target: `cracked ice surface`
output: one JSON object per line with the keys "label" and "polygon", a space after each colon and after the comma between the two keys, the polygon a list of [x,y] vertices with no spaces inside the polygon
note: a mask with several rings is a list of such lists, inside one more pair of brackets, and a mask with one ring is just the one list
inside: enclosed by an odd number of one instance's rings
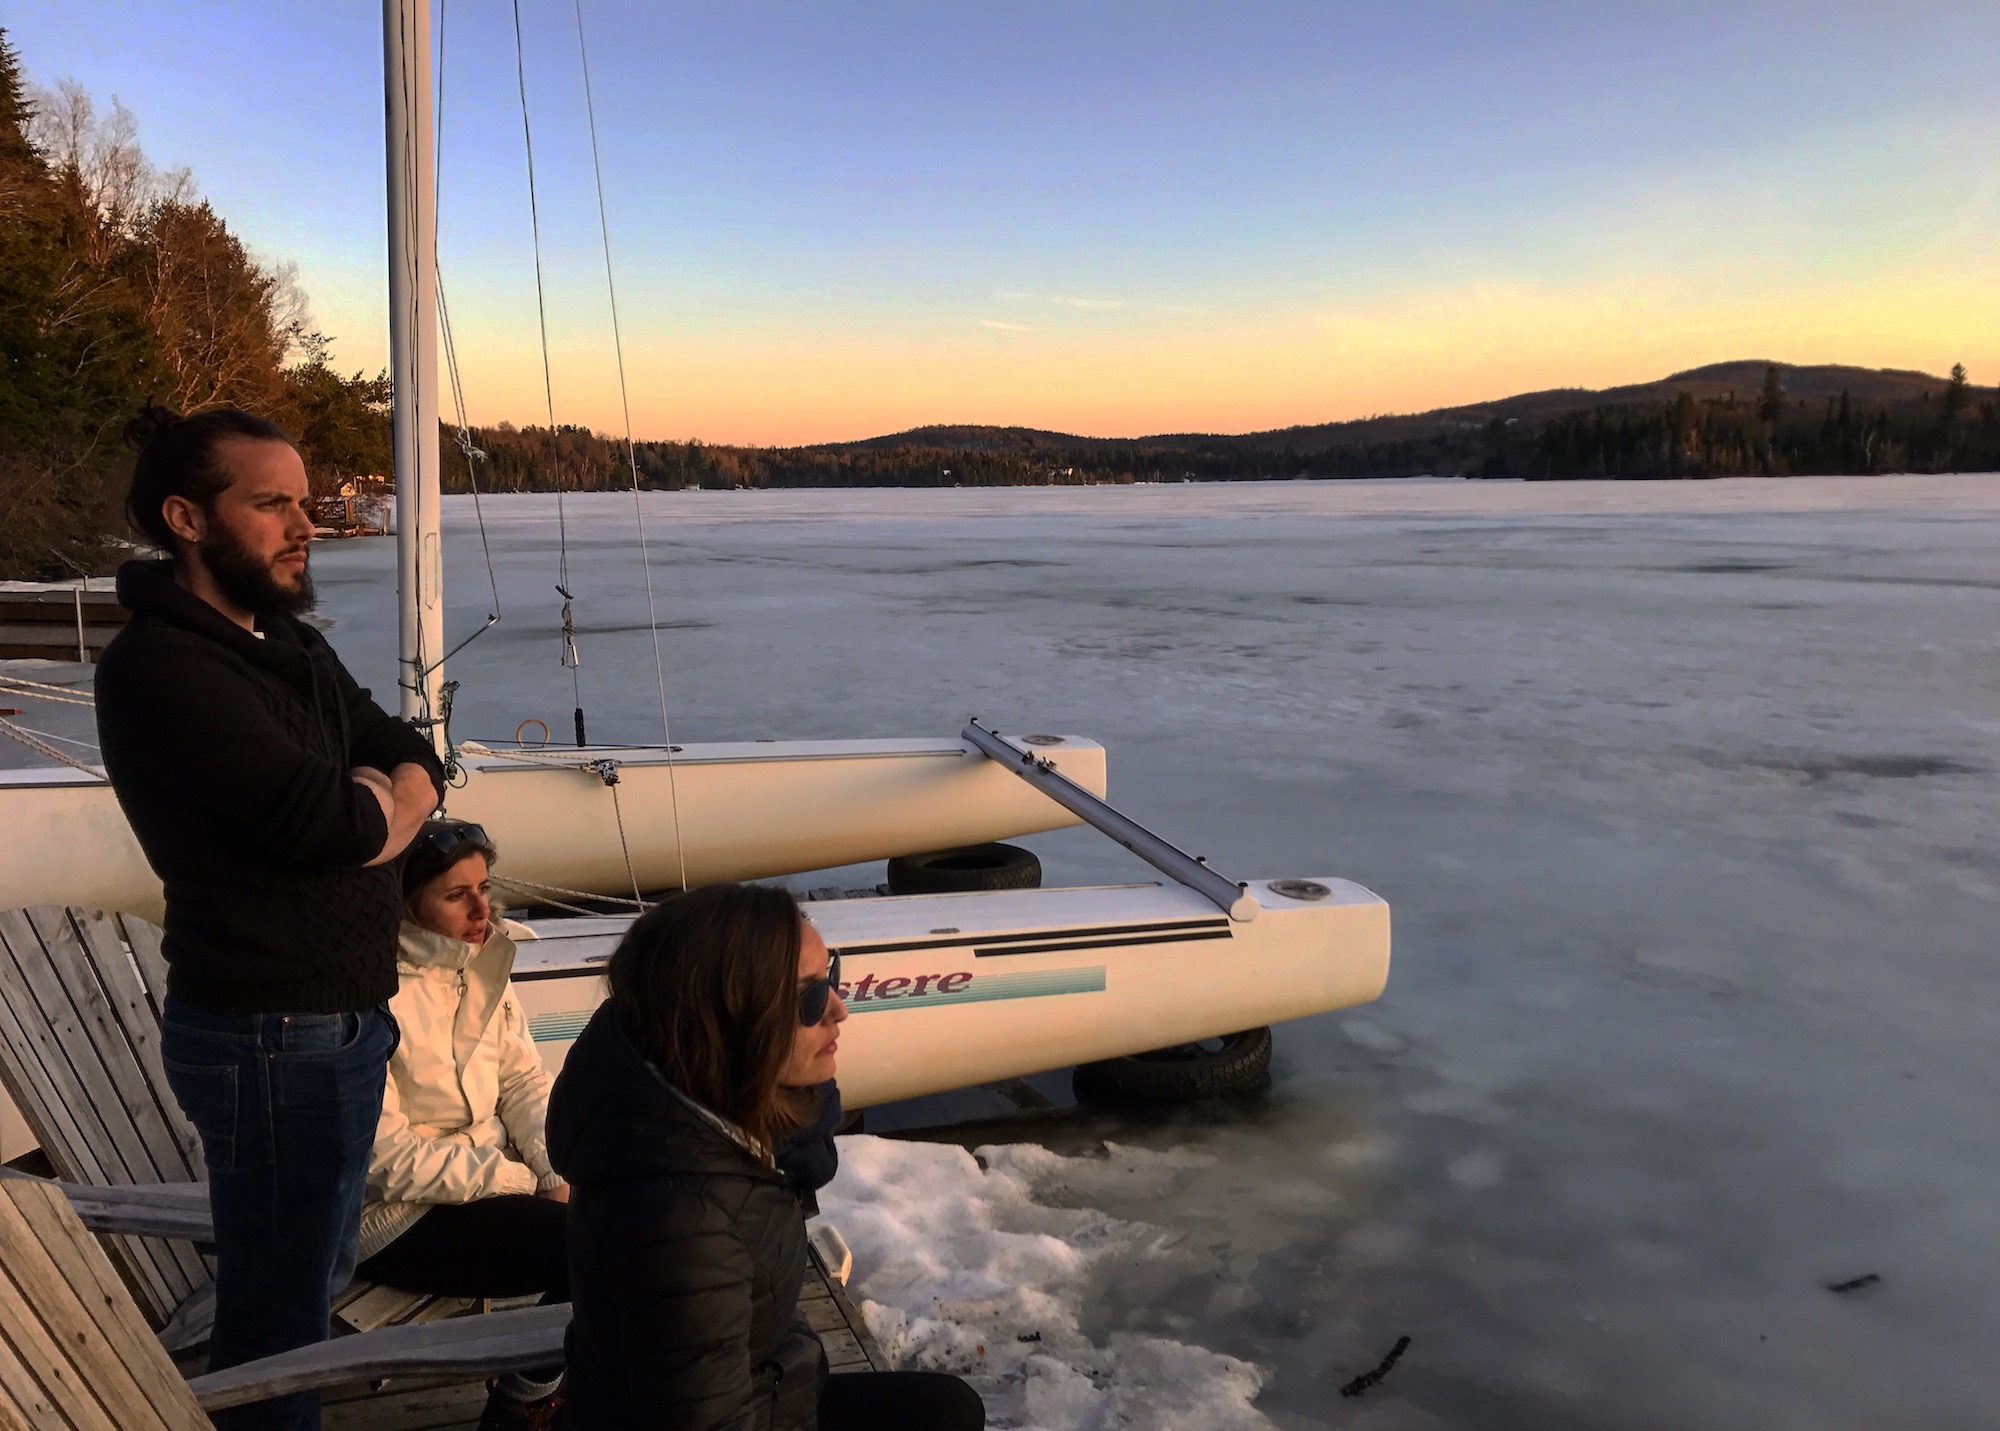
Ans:
{"label": "cracked ice surface", "polygon": [[[980,1179],[1021,1178],[1020,1230],[1064,1236],[1028,1204],[1149,1230],[1059,1288],[1092,1355],[1152,1338],[1257,1369],[1256,1411],[1278,1426],[1589,1428],[1970,1426],[2000,1424],[2000,1240],[1995,1237],[2000,821],[2000,477],[1653,484],[1287,484],[1065,490],[656,494],[646,500],[676,737],[952,734],[972,712],[1009,729],[1072,730],[1108,744],[1112,798],[1236,876],[1343,874],[1379,890],[1395,907],[1396,960],[1381,1003],[1279,1028],[1273,1093],[1261,1102],[1150,1119],[1084,1112],[958,1135],[976,1145],[1036,1140],[1065,1159],[1106,1158],[1102,1144],[1202,1161],[1079,1184],[999,1161]],[[489,501],[507,621],[458,660],[461,734],[504,738],[529,714],[564,730],[572,697],[557,659],[554,502],[538,497]],[[658,711],[628,496],[569,500],[586,703],[596,739],[656,739]],[[356,541],[315,553],[335,644],[380,692],[391,680],[390,543]],[[447,503],[452,633],[486,610],[468,505]],[[1053,881],[1131,877],[1134,865],[1094,834],[1035,838]],[[1047,1404],[1106,1414],[1096,1371],[1049,1369]],[[1336,1393],[1407,1334],[1412,1347],[1380,1386],[1351,1402]],[[1824,1288],[1873,1271],[1881,1283],[1843,1296]]]}

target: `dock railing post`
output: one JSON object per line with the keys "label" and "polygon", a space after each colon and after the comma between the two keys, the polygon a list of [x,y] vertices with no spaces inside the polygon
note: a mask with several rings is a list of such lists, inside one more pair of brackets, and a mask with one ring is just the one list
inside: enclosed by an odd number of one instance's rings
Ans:
{"label": "dock railing post", "polygon": [[974,718],[960,736],[997,763],[1178,882],[1209,899],[1237,922],[1251,922],[1261,909],[1245,883],[1234,882],[1126,816],[1064,776],[1053,763],[1011,744]]}

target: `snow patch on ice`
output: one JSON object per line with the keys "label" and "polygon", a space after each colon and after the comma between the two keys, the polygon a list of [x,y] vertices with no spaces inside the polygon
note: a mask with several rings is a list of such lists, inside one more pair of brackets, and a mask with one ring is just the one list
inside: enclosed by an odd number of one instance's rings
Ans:
{"label": "snow patch on ice", "polygon": [[990,1426],[1031,1431],[1103,1431],[1130,1426],[1175,1431],[1267,1431],[1273,1424],[1252,1406],[1268,1375],[1255,1364],[1170,1338],[1120,1331],[1096,1343],[1081,1328],[1082,1309],[1093,1290],[1127,1261],[1175,1257],[1175,1238],[1157,1227],[1120,1220],[1084,1204],[1093,1193],[1166,1185],[1179,1172],[1210,1166],[1214,1158],[1188,1150],[1157,1152],[1107,1143],[1104,1157],[1067,1157],[1033,1145],[982,1147],[976,1155],[956,1146],[858,1136],[841,1139],[841,1173],[821,1194],[822,1211],[844,1234],[856,1257],[850,1290],[887,1355],[900,1367],[949,1371],[968,1377],[986,1399]]}
{"label": "snow patch on ice", "polygon": [[1342,1034],[1351,1042],[1364,1049],[1387,1055],[1399,1054],[1407,1050],[1408,1044],[1401,1036],[1366,1018],[1346,1018],[1340,1024]]}

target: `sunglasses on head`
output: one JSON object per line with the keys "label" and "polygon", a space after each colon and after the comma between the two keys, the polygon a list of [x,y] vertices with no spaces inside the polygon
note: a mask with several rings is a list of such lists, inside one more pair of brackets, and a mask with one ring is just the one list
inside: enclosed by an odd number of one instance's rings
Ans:
{"label": "sunglasses on head", "polygon": [[426,846],[450,864],[458,851],[468,846],[491,847],[492,843],[481,825],[474,823],[444,823],[440,822],[425,835]]}
{"label": "sunglasses on head", "polygon": [[840,981],[841,959],[839,953],[831,953],[826,974],[801,989],[799,995],[799,1012],[801,1027],[815,1027],[823,1021],[831,999]]}

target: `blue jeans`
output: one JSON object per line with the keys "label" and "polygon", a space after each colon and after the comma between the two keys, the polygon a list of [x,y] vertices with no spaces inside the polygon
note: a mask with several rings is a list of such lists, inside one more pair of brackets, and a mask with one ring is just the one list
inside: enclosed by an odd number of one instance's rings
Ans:
{"label": "blue jeans", "polygon": [[[202,1142],[209,1177],[217,1265],[215,1316],[208,1364],[214,1370],[324,1340],[328,1333],[331,1299],[353,1276],[370,1153],[382,1105],[387,1064],[400,1036],[386,1007],[358,1013],[217,1015],[170,997],[164,1009],[161,1050],[168,1082]],[[215,1425],[228,1431],[318,1431],[320,1394],[307,1392],[217,1413]]]}

